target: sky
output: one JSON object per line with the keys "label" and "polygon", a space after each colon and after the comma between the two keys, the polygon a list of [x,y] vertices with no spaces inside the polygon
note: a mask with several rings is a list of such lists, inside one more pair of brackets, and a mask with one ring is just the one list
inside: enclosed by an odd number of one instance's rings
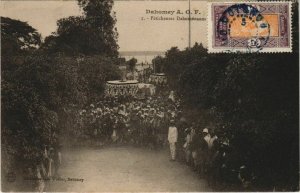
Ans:
{"label": "sky", "polygon": [[[146,14],[146,10],[169,11],[175,11],[179,10],[184,13],[188,8],[188,1],[135,1],[137,0],[125,1],[115,1],[113,9],[116,13],[117,22],[116,25],[119,34],[118,43],[120,48],[119,52],[130,51],[134,51],[138,52],[145,51],[151,51],[164,52],[174,46],[176,46],[180,49],[185,49],[188,45],[188,21],[177,20],[171,21],[151,20],[151,16],[159,16],[168,17],[171,15],[161,14]],[[82,12],[78,6],[76,1],[39,1],[35,0],[33,1],[28,0],[24,1],[1,1],[1,10],[0,15],[27,22],[41,33],[44,38],[57,30],[56,22],[58,19],[70,16],[82,15]],[[207,21],[191,21],[191,39],[192,45],[196,42],[200,42],[206,45],[206,25]],[[207,12],[206,3],[202,1],[191,1],[191,11],[199,10],[198,14],[194,16],[205,18],[207,17]],[[188,17],[185,13],[181,16]],[[138,57],[146,58],[143,55]],[[140,19],[144,17],[145,20]],[[172,15],[176,18],[177,16]]]}

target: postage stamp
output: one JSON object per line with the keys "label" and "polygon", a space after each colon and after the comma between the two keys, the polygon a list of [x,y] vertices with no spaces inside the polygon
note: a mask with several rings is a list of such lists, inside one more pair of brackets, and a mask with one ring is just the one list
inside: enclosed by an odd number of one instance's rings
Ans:
{"label": "postage stamp", "polygon": [[292,52],[291,19],[291,2],[265,1],[263,2],[238,2],[230,3],[218,2],[208,3],[209,8],[208,11],[208,49],[210,53],[225,52]]}

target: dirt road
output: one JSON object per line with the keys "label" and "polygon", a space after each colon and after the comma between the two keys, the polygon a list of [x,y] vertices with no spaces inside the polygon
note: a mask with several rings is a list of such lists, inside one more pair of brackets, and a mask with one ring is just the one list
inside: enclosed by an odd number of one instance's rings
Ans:
{"label": "dirt road", "polygon": [[211,191],[206,182],[198,177],[190,168],[183,164],[176,162],[169,162],[168,150],[149,150],[141,148],[127,147],[108,147],[99,149],[87,149],[65,150],[63,153],[63,163],[59,171],[61,178],[55,181],[49,181],[45,191],[58,191],[62,192],[66,191],[87,192],[117,192],[121,191],[132,192],[154,192],[189,191]]}

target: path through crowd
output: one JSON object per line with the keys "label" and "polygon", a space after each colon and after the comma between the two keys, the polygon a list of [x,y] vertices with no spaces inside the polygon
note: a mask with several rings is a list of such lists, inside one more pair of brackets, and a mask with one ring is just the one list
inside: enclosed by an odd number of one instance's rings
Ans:
{"label": "path through crowd", "polygon": [[109,147],[97,149],[85,148],[63,150],[63,162],[59,171],[61,179],[57,180],[52,180],[48,182],[45,191],[74,192],[162,192],[190,192],[211,191],[204,179],[202,179],[187,166],[178,162],[169,162],[168,150],[151,150],[125,146],[120,147]]}

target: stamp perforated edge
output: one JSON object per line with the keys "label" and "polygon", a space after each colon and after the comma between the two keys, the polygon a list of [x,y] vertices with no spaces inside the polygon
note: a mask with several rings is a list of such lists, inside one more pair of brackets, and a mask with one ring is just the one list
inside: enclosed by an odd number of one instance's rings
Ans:
{"label": "stamp perforated edge", "polygon": [[283,48],[285,47],[268,48],[264,48],[260,51],[254,53],[281,53],[292,52],[293,41],[292,32],[292,3],[294,2],[288,1],[281,1],[271,0],[269,1],[234,1],[236,2],[228,1],[211,1],[207,2],[208,13],[207,14],[207,35],[208,49],[208,53],[251,53],[246,50],[247,49],[238,48],[234,48],[230,47],[226,48],[213,48],[213,23],[212,10],[211,8],[213,4],[218,4],[216,3],[225,4],[229,4],[250,3],[288,3],[289,5],[289,16],[288,23],[289,37],[290,43],[289,47]]}

